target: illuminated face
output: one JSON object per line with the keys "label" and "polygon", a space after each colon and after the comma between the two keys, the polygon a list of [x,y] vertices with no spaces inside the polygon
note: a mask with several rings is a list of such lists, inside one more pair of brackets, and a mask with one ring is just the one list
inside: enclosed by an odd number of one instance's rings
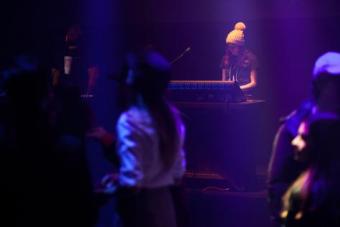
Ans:
{"label": "illuminated face", "polygon": [[229,43],[228,46],[228,50],[232,55],[236,56],[240,54],[242,49],[242,46],[240,45],[233,44]]}
{"label": "illuminated face", "polygon": [[300,125],[298,129],[298,133],[296,137],[292,140],[291,145],[294,146],[297,152],[301,152],[305,150],[307,145],[306,139],[305,139],[307,135],[308,131],[308,125],[304,120]]}

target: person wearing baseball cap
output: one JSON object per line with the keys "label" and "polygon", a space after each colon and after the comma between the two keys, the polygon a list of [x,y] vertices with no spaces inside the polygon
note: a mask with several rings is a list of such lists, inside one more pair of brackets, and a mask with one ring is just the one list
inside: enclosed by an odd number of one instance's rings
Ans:
{"label": "person wearing baseball cap", "polygon": [[244,33],[246,26],[243,22],[239,22],[234,25],[234,29],[227,34],[226,41],[226,50],[221,62],[222,78],[223,81],[233,81],[237,83],[242,90],[248,91],[255,87],[257,82],[256,77],[256,57],[251,51],[246,48],[245,41],[245,37]]}
{"label": "person wearing baseball cap", "polygon": [[292,140],[298,135],[301,124],[306,124],[321,116],[336,118],[340,118],[340,53],[334,52],[327,52],[319,57],[315,62],[312,74],[312,98],[304,103],[289,115],[283,119],[282,123],[277,132],[274,140],[272,152],[268,170],[268,188],[269,204],[272,212],[273,226],[280,226],[281,219],[279,215],[282,208],[282,197],[289,187],[308,166],[303,160],[296,160],[296,149]]}
{"label": "person wearing baseball cap", "polygon": [[340,53],[334,52],[327,52],[318,58],[314,65],[313,74],[313,93],[316,104],[317,110],[320,112],[330,112],[339,115],[340,113]]}

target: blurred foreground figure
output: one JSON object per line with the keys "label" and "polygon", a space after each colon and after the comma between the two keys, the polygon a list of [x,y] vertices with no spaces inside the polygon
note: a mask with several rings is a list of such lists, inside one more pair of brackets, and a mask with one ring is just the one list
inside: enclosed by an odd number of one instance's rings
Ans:
{"label": "blurred foreground figure", "polygon": [[[117,175],[112,175],[111,180],[115,181],[118,187],[117,191],[118,201],[118,210],[124,227],[177,227],[175,204],[173,189],[183,176],[185,169],[185,160],[183,147],[185,129],[178,110],[166,100],[164,94],[170,79],[170,64],[165,58],[155,51],[147,51],[141,55],[128,55],[127,69],[122,80],[123,86],[127,89],[129,96],[127,107],[121,114],[118,120],[116,130],[117,137],[116,142],[116,151],[119,162],[119,170]],[[106,143],[112,141],[104,129],[95,129],[91,134]]]}
{"label": "blurred foreground figure", "polygon": [[[1,149],[1,153],[6,153],[6,159],[2,165],[6,188],[6,197],[10,198],[10,213],[16,217],[11,220],[14,226],[89,226],[94,226],[96,217],[93,204],[92,191],[83,149],[84,145],[83,140],[85,133],[84,123],[82,115],[79,93],[71,87],[57,93],[52,93],[48,85],[48,71],[36,64],[34,58],[26,57],[17,58],[16,66],[7,72],[6,91],[8,102],[8,119],[4,135],[6,139]],[[55,103],[56,95],[59,101]]]}
{"label": "blurred foreground figure", "polygon": [[340,172],[340,118],[327,118],[314,121],[310,125],[307,133],[303,136],[299,135],[293,140],[293,145],[297,144],[297,151],[304,154],[298,155],[308,164],[308,168],[303,172],[287,191],[283,199],[283,209],[281,215],[286,227],[320,227],[324,226],[331,227],[335,227],[340,226],[340,184],[339,180]]}
{"label": "blurred foreground figure", "polygon": [[285,118],[283,123],[279,129],[276,135],[273,147],[273,151],[269,167],[268,188],[269,198],[273,221],[274,226],[280,226],[280,219],[279,215],[281,208],[281,198],[288,188],[307,167],[306,161],[300,161],[295,158],[294,148],[291,144],[291,142],[298,133],[298,129],[302,122],[306,122],[307,123],[317,115],[323,115],[340,116],[340,53],[328,52],[318,58],[314,65],[313,76],[313,85],[312,89],[313,96],[311,101],[307,101]]}

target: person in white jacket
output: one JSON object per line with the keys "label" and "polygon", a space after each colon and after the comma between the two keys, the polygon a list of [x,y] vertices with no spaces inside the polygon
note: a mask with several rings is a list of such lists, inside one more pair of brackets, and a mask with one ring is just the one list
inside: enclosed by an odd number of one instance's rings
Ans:
{"label": "person in white jacket", "polygon": [[[118,202],[118,211],[124,227],[177,227],[176,219],[175,202],[173,198],[172,188],[180,181],[185,171],[184,139],[185,129],[178,110],[165,99],[165,93],[170,77],[170,63],[161,55],[154,51],[148,51],[140,55],[128,55],[128,69],[123,80],[124,86],[127,86],[130,93],[130,99],[126,109],[121,113],[116,126],[116,150],[119,162],[119,170],[116,179],[118,186],[117,194]],[[102,141],[109,137],[99,130]]]}

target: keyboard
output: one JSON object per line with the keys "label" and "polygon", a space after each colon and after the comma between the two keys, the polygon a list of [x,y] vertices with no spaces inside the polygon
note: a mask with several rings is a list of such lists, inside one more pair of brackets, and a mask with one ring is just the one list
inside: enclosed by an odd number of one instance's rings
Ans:
{"label": "keyboard", "polygon": [[169,93],[169,97],[172,101],[179,102],[238,102],[242,102],[246,101],[246,98],[242,91],[237,83],[228,81],[206,80],[174,80],[170,82],[168,87]]}

